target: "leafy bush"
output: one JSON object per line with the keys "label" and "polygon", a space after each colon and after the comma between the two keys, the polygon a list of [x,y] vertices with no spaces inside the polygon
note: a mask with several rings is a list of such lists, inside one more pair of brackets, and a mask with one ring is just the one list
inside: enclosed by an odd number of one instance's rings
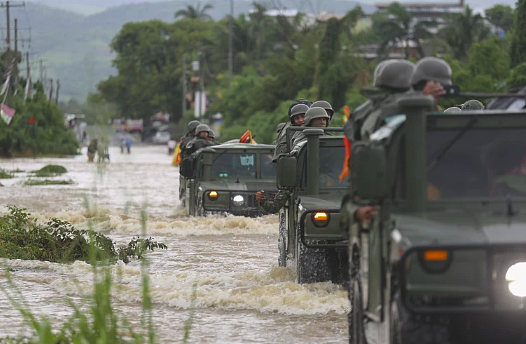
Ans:
{"label": "leafy bush", "polygon": [[53,176],[65,173],[67,173],[67,169],[64,167],[60,165],[46,165],[46,166],[36,171],[32,171],[34,172],[36,177],[46,177]]}
{"label": "leafy bush", "polygon": [[0,169],[0,179],[6,179],[13,178],[14,176],[14,174],[9,172],[10,171],[7,171]]}
{"label": "leafy bush", "polygon": [[152,238],[144,239],[134,237],[126,247],[116,247],[111,239],[92,230],[77,230],[69,223],[55,218],[42,225],[37,224],[24,209],[11,206],[9,208],[10,214],[0,217],[0,255],[10,259],[38,260],[63,263],[73,262],[77,260],[90,262],[90,244],[94,247],[96,261],[107,260],[113,263],[119,259],[127,263],[131,257],[142,258],[144,252],[157,248],[166,249],[166,245],[152,241]]}
{"label": "leafy bush", "polygon": [[40,180],[30,179],[24,182],[24,184],[28,186],[32,186],[51,185],[70,185],[75,183],[70,179],[66,180],[52,180],[48,179]]}

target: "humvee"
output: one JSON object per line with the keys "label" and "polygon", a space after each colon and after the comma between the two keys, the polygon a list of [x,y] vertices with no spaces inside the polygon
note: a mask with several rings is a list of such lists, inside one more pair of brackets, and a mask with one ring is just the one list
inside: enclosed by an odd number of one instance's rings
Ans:
{"label": "humvee", "polygon": [[276,168],[272,160],[274,145],[238,143],[227,143],[205,148],[198,151],[190,158],[186,158],[183,162],[181,173],[184,179],[184,204],[188,215],[204,215],[208,213],[225,213],[244,216],[257,216],[266,214],[255,199],[255,192],[264,189],[269,190],[272,195],[276,190]]}
{"label": "humvee", "polygon": [[399,100],[402,115],[395,117],[385,126],[375,132],[370,141],[353,143],[351,173],[351,191],[342,207],[342,213],[352,220],[356,208],[365,205],[380,205],[379,212],[371,224],[347,223],[349,239],[349,295],[351,306],[349,318],[349,343],[387,343],[406,344],[439,343],[526,343],[526,335],[526,199],[526,112],[474,111],[449,114],[429,112],[433,102],[431,98],[421,96]]}
{"label": "humvee", "polygon": [[341,199],[347,191],[347,184],[339,182],[339,176],[342,169],[342,162],[345,156],[345,149],[342,136],[327,136],[328,132],[342,132],[343,128],[288,127],[286,132],[289,137],[294,131],[303,131],[307,139],[292,149],[287,147],[286,153],[279,155],[277,165],[277,188],[291,191],[286,206],[279,211],[279,257],[278,262],[279,266],[293,268],[298,283],[311,283],[331,280],[336,283],[342,283],[346,280],[347,262],[347,241],[340,228],[340,211]]}

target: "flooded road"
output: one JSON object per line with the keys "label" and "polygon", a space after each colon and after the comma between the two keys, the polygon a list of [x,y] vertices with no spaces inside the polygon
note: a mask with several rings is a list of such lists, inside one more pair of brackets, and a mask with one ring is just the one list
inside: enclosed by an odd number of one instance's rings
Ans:
{"label": "flooded road", "polygon": [[[54,217],[71,222],[78,228],[87,228],[90,219],[95,229],[109,236],[118,243],[124,243],[141,233],[140,210],[145,209],[148,215],[147,235],[167,245],[168,249],[148,254],[151,292],[154,304],[153,315],[157,338],[162,343],[182,343],[184,322],[189,318],[195,284],[194,320],[189,343],[347,343],[346,314],[349,306],[345,291],[341,287],[328,283],[297,285],[289,269],[277,267],[277,215],[257,218],[211,216],[204,218],[186,217],[178,201],[178,168],[171,166],[171,159],[164,146],[134,146],[130,155],[120,153],[119,147],[110,147],[111,162],[106,164],[88,164],[84,148],[83,155],[64,159],[0,159],[0,169],[27,171],[16,174],[17,178],[0,180],[0,213],[7,213],[7,205],[25,207],[40,221]],[[13,269],[14,281],[35,314],[48,317],[58,324],[72,312],[67,303],[67,299],[78,300],[91,291],[91,266],[80,261],[69,265],[35,261],[8,260],[7,265]],[[126,265],[118,263],[114,268],[114,297],[118,310],[130,320],[136,319],[141,311],[140,262],[135,260]],[[24,186],[24,181],[30,178],[27,172],[39,169],[48,164],[60,164],[69,172],[55,179],[72,179],[73,185]],[[0,338],[24,333],[23,320],[4,295],[0,293]],[[5,284],[5,278],[0,275],[0,283]]]}

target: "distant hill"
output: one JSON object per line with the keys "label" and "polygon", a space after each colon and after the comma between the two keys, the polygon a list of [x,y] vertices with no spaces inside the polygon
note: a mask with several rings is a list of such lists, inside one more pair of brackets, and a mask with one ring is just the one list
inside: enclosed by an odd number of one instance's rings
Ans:
{"label": "distant hill", "polygon": [[[174,21],[174,13],[185,7],[186,3],[195,3],[195,0],[178,0],[159,2],[142,2],[131,0],[42,0],[38,3],[27,3],[26,8],[12,8],[10,18],[18,18],[20,28],[32,27],[32,43],[31,50],[39,52],[39,57],[45,59],[47,76],[61,81],[61,99],[76,98],[83,101],[89,92],[95,91],[97,83],[115,72],[111,64],[113,56],[109,48],[110,41],[119,31],[124,23],[132,21],[142,21],[157,19],[169,22]],[[306,12],[325,10],[329,12],[344,13],[353,8],[358,2],[343,0],[284,0],[280,2],[293,9],[297,3],[301,9]],[[202,0],[201,3],[210,3],[215,7],[209,12],[215,20],[225,17],[229,11],[229,0]],[[235,14],[248,12],[252,7],[252,0],[235,0]],[[80,14],[74,9],[93,9],[107,7],[108,2],[116,5],[131,2],[135,3],[114,7],[89,15]],[[38,76],[38,63],[36,55],[32,65],[33,78]],[[369,12],[375,11],[373,6],[363,5],[364,11]],[[0,27],[6,28],[5,17],[0,15]],[[28,31],[19,31],[22,38],[28,38]],[[27,51],[27,44],[19,49]],[[56,8],[61,6],[66,9],[69,5],[70,10]],[[50,4],[54,8],[42,3]]]}

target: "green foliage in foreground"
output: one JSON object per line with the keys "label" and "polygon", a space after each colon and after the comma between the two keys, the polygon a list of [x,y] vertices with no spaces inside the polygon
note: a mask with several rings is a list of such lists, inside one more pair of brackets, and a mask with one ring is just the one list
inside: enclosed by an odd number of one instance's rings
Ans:
{"label": "green foliage in foreground", "polygon": [[42,168],[33,172],[38,176],[45,176],[50,175],[67,173],[67,169],[64,167],[60,165],[47,165]]}
{"label": "green foliage in foreground", "polygon": [[[70,185],[75,183],[70,179],[66,180],[56,180],[46,179],[42,180],[28,179],[29,180],[25,181],[24,185],[31,186],[53,185]],[[39,176],[37,177],[41,177],[43,176]]]}
{"label": "green foliage in foreground", "polygon": [[111,239],[92,230],[77,230],[69,223],[55,218],[42,225],[37,224],[36,220],[30,218],[30,214],[17,207],[9,207],[10,214],[0,217],[0,256],[12,259],[37,260],[64,263],[74,262],[78,260],[90,262],[90,246],[93,246],[95,261],[114,261],[121,260],[127,263],[134,257],[141,258],[146,251],[151,251],[156,248],[167,249],[166,245],[148,239],[133,238],[127,246],[121,247],[116,247]]}
{"label": "green foliage in foreground", "polygon": [[8,171],[7,171],[0,169],[0,179],[9,179],[14,177],[14,174]]}

